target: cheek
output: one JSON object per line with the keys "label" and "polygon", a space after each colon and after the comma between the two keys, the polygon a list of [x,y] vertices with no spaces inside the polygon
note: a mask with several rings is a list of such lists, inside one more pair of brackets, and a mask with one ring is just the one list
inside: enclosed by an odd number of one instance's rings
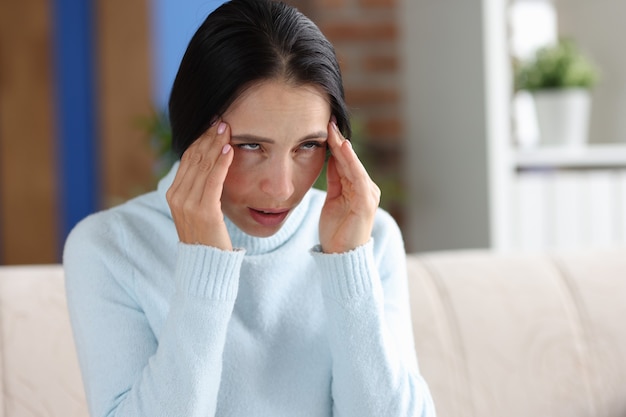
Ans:
{"label": "cheek", "polygon": [[300,174],[300,177],[303,185],[309,187],[313,184],[320,174],[325,162],[325,151],[323,152],[318,152],[315,156],[301,160],[298,164],[297,170]]}
{"label": "cheek", "polygon": [[315,160],[311,162],[310,170],[316,179],[318,177],[326,161],[326,152],[324,151],[319,153]]}

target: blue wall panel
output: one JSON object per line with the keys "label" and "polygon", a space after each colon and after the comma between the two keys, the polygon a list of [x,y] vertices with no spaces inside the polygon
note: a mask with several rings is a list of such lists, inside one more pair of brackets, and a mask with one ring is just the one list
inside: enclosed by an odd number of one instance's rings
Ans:
{"label": "blue wall panel", "polygon": [[94,37],[93,0],[54,0],[56,99],[58,148],[60,196],[60,228],[63,240],[78,221],[98,209],[98,166],[96,156],[96,121],[94,60],[96,55]]}
{"label": "blue wall panel", "polygon": [[186,47],[194,33],[209,13],[222,4],[223,0],[152,0],[153,39],[154,78],[154,103],[158,110],[166,110],[171,87]]}
{"label": "blue wall panel", "polygon": [[[56,99],[60,197],[60,229],[63,242],[71,229],[78,221],[101,208],[98,148],[97,104],[96,89],[98,53],[95,40],[95,0],[54,0]],[[152,17],[153,67],[153,99],[155,107],[160,110],[166,110],[170,90],[183,54],[192,35],[208,14],[221,4],[223,0],[151,0],[150,5]]]}

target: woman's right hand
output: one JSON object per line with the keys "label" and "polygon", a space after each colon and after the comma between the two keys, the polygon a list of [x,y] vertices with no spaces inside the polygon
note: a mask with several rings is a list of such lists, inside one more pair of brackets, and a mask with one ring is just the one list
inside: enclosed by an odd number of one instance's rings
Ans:
{"label": "woman's right hand", "polygon": [[191,244],[200,244],[210,246],[224,250],[232,250],[232,243],[224,222],[224,216],[221,209],[221,198],[224,182],[229,168],[232,162],[234,153],[230,144],[230,130],[227,124],[221,121],[214,124],[195,141],[189,147],[184,153],[174,180],[166,195],[179,238],[181,242]]}

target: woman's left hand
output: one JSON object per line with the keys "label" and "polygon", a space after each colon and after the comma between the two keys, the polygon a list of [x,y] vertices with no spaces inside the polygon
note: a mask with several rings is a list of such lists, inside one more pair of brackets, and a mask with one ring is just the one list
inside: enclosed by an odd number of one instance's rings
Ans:
{"label": "woman's left hand", "polygon": [[325,253],[341,253],[349,251],[368,242],[371,236],[375,214],[380,201],[380,189],[371,179],[352,148],[351,143],[342,136],[335,122],[330,121],[328,131],[328,142],[332,155],[328,160],[327,175],[327,194],[325,203],[322,209],[319,228],[321,249]]}

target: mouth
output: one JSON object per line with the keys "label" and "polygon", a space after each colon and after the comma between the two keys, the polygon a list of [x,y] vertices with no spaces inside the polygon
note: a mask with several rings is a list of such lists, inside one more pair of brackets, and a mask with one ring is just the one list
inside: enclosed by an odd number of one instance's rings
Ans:
{"label": "mouth", "polygon": [[255,221],[263,226],[274,227],[280,225],[286,218],[289,215],[290,211],[289,209],[256,209],[249,207],[249,211],[251,216]]}

